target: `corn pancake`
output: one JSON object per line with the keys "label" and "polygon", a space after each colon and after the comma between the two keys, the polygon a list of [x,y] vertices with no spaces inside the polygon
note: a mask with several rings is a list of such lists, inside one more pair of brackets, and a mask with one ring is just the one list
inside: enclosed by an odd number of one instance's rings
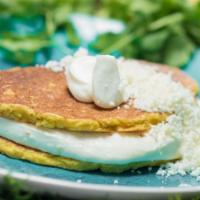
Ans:
{"label": "corn pancake", "polygon": [[132,169],[136,169],[141,167],[150,166],[157,166],[166,162],[168,161],[144,162],[136,163],[132,163],[124,165],[99,164],[96,163],[84,162],[68,158],[61,157],[57,156],[28,147],[18,144],[14,142],[1,137],[0,138],[0,153],[4,154],[10,157],[29,161],[37,164],[55,167],[58,167],[70,170],[80,171],[84,171],[101,170],[102,172],[109,173],[121,173],[128,170]]}
{"label": "corn pancake", "polygon": [[[142,134],[150,129],[151,125],[164,121],[169,114],[165,113],[152,113],[146,112],[133,108],[126,109],[124,108],[108,110],[99,108],[93,104],[82,103],[73,98],[67,89],[65,77],[63,72],[57,73],[44,68],[29,67],[27,68],[15,68],[5,71],[0,71],[0,116],[34,124],[41,127],[52,128],[58,128],[75,131],[111,132],[115,131],[122,132],[135,132],[138,134]],[[180,82],[185,86],[197,94],[198,87],[195,81],[177,69],[164,67],[157,65],[163,73],[172,72],[173,79]]]}

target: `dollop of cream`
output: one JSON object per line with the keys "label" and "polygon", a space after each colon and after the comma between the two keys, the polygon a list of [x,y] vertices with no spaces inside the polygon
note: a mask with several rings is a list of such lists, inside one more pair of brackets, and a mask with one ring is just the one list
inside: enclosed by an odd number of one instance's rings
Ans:
{"label": "dollop of cream", "polygon": [[180,83],[173,81],[171,74],[165,74],[159,71],[156,67],[136,61],[119,59],[109,55],[103,55],[93,56],[88,54],[87,50],[81,48],[72,56],[66,56],[60,61],[49,61],[46,65],[46,67],[56,72],[64,70],[68,87],[73,97],[79,101],[87,103],[93,102],[98,106],[102,108],[114,108],[125,102],[126,108],[133,107],[149,112],[174,112],[181,103],[193,103],[193,94]]}
{"label": "dollop of cream", "polygon": [[68,85],[68,87],[73,96],[78,100],[82,102],[91,102],[93,101],[92,92],[92,82],[93,72],[96,61],[95,57],[89,56],[82,56],[73,60],[71,64],[67,67],[66,68],[65,72],[66,78]]}
{"label": "dollop of cream", "polygon": [[79,101],[88,103],[89,102],[93,102],[100,107],[105,108],[111,108],[115,107],[119,105],[123,102],[123,98],[120,89],[120,83],[121,83],[119,70],[118,67],[118,62],[116,58],[112,56],[107,55],[95,56],[90,56],[87,52],[81,49],[72,57],[69,63],[69,59],[63,59],[68,61],[61,63],[66,63],[65,69],[65,73],[68,87],[72,95]]}

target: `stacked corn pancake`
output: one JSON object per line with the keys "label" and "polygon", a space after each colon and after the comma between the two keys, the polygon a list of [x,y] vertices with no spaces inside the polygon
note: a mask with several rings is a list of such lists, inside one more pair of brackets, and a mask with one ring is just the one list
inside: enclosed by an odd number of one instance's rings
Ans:
{"label": "stacked corn pancake", "polygon": [[[171,108],[176,98],[169,99],[172,104],[168,104],[165,100],[170,94],[181,96],[181,94],[177,94],[176,89],[180,87],[188,94],[192,102],[197,93],[198,87],[195,81],[177,69],[150,63],[140,61],[128,61],[124,60],[117,64],[122,66],[120,70],[123,70],[123,66],[129,66],[129,70],[127,74],[133,73],[133,81],[129,86],[134,88],[133,92],[118,105],[107,108],[99,106],[98,101],[91,102],[84,102],[79,99],[68,85],[71,84],[69,77],[66,73],[71,73],[63,70],[63,65],[59,68],[57,65],[45,67],[42,66],[38,67],[16,68],[0,72],[0,152],[8,156],[33,162],[38,164],[66,168],[66,169],[82,171],[99,169],[105,172],[114,172],[118,173],[127,170],[144,166],[149,166],[158,165],[165,162],[181,158],[180,148],[181,144],[180,136],[176,136],[176,132],[171,132],[161,127],[167,123],[174,112],[167,107]],[[155,81],[149,76],[138,85],[140,75],[152,70]],[[78,58],[73,56],[73,61],[65,62],[64,66],[67,71]],[[156,82],[162,76],[174,84],[164,86],[163,82]],[[96,60],[93,62],[86,62],[87,66],[92,63],[99,68],[103,65],[108,64],[108,62],[104,62],[96,64]],[[82,88],[83,84],[74,76],[74,80],[78,81],[82,84],[80,88],[75,87],[76,91],[85,92]],[[157,95],[162,99],[160,106],[153,98]],[[80,59],[77,67],[85,66]],[[177,100],[176,105],[181,104],[180,98]],[[82,60],[91,59],[84,55]],[[158,86],[165,89],[158,91]],[[123,91],[129,87],[124,85]],[[137,70],[144,69],[141,73]],[[134,82],[138,77],[138,82]],[[111,79],[110,84],[114,84]],[[187,98],[185,94],[182,97]],[[169,87],[173,88],[168,91]],[[107,98],[106,93],[103,95]],[[157,89],[157,93],[153,91]]]}

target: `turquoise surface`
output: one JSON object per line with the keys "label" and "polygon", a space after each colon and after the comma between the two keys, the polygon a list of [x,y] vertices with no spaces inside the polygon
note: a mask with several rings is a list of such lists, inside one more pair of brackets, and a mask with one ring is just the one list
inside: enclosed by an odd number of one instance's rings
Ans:
{"label": "turquoise surface", "polygon": [[[167,187],[173,187],[178,186],[181,184],[189,184],[195,186],[200,184],[200,182],[197,182],[196,179],[190,176],[179,176],[179,175],[168,177],[168,178],[156,175],[157,168],[155,167],[151,170],[147,168],[140,169],[135,172],[129,172],[118,175],[108,174],[104,174],[98,171],[85,173],[81,172],[75,172],[56,168],[37,165],[27,162],[19,160],[9,158],[3,155],[0,155],[0,167],[5,169],[9,169],[10,171],[26,173],[26,174],[43,176],[44,177],[49,177],[61,180],[69,180],[75,182],[80,180],[84,183],[106,184],[111,185],[115,184],[129,186],[137,186],[135,187],[144,186],[149,186],[156,187],[160,186]],[[193,59],[191,61],[185,71],[196,79],[200,84],[200,49],[194,55]]]}

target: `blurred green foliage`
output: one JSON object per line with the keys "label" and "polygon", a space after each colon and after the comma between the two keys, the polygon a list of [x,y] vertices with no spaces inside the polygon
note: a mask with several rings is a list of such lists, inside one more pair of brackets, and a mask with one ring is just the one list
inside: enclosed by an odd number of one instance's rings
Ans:
{"label": "blurred green foliage", "polygon": [[25,188],[25,183],[21,182],[9,177],[6,177],[3,183],[0,188],[0,200],[48,200],[71,200],[57,195],[56,194],[52,195],[43,193],[39,194],[40,193],[35,193],[28,191]]}
{"label": "blurred green foliage", "polygon": [[[187,63],[196,47],[200,46],[200,21],[200,1],[178,0],[131,0],[133,1],[125,0],[104,0],[104,14],[119,19],[123,19],[127,25],[127,30],[119,36],[113,35],[112,40],[110,35],[105,35],[100,37],[98,43],[96,43],[94,47],[106,53],[112,52],[116,49],[120,50],[125,57],[136,57],[136,58],[148,60],[156,62],[165,63],[174,66],[183,66]],[[106,49],[104,43],[108,44]]]}
{"label": "blurred green foliage", "polygon": [[[33,64],[38,62],[38,58],[43,58],[43,60],[49,60],[55,53],[55,48],[66,54],[66,47],[72,48],[77,47],[81,44],[76,32],[68,19],[69,14],[73,12],[82,12],[94,15],[115,18],[124,21],[127,27],[123,33],[119,34],[108,33],[100,36],[90,44],[90,48],[99,53],[111,53],[120,52],[123,56],[148,60],[156,62],[165,63],[174,66],[184,66],[189,60],[193,52],[200,44],[200,0],[117,0],[37,0],[0,0],[0,58],[12,61],[16,64]],[[58,44],[56,36],[59,32],[62,42]]]}

